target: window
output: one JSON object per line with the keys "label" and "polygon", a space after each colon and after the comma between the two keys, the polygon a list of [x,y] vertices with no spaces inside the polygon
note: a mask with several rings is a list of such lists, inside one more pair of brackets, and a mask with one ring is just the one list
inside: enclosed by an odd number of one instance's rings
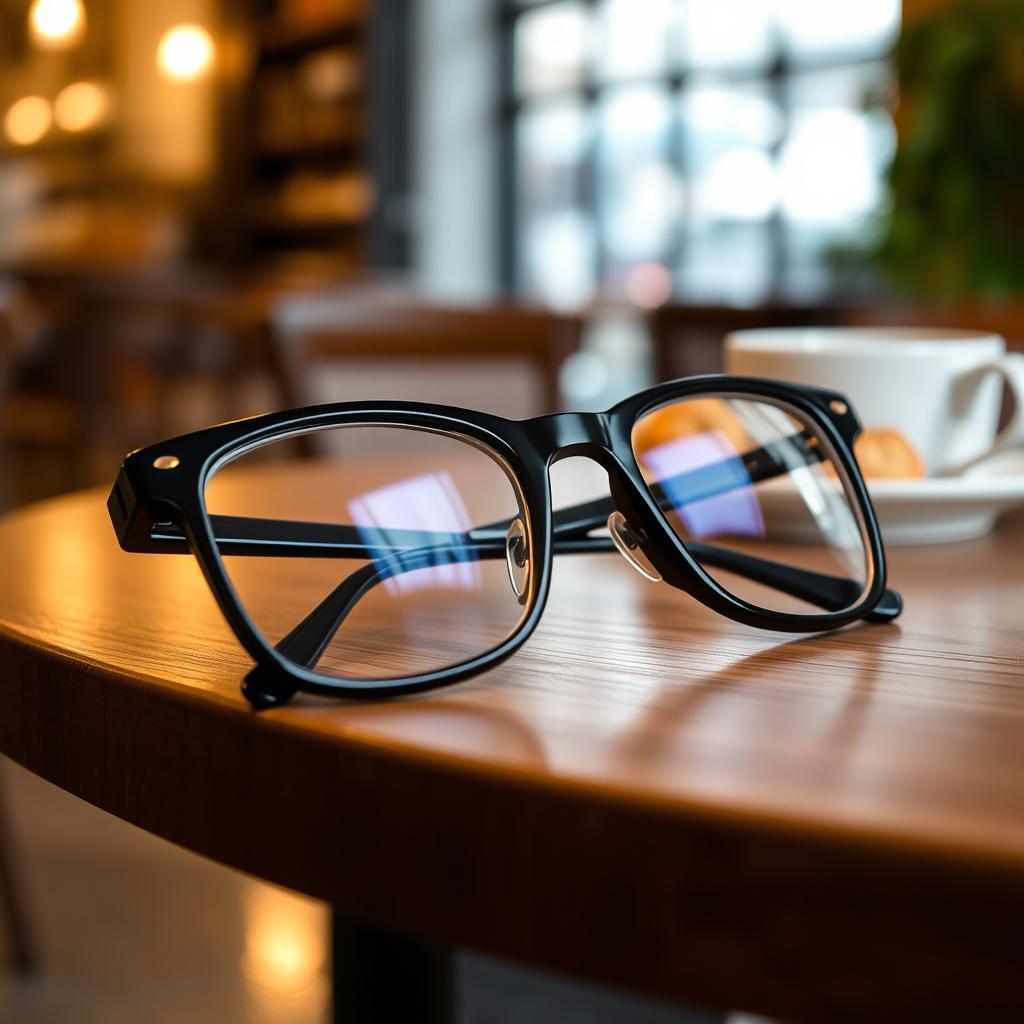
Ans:
{"label": "window", "polygon": [[865,105],[868,95],[884,95],[890,85],[887,54],[899,31],[900,0],[522,0],[504,4],[506,185],[506,277],[521,291],[557,305],[575,306],[599,293],[655,306],[673,294],[682,299],[750,304],[772,296],[817,299],[833,290],[829,251],[862,237],[883,202],[882,175],[896,142],[892,121],[885,109]]}

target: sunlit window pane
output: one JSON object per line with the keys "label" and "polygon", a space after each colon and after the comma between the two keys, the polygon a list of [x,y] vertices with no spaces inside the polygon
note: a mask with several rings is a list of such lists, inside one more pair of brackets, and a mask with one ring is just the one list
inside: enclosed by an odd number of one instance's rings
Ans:
{"label": "sunlit window pane", "polygon": [[894,42],[899,30],[901,14],[901,0],[834,0],[828,3],[821,0],[775,0],[781,42],[793,57],[817,57],[835,55],[885,52]]}
{"label": "sunlit window pane", "polygon": [[579,84],[583,78],[591,50],[592,30],[591,18],[584,3],[574,0],[544,6],[521,15],[516,21],[515,52],[515,74],[517,89],[522,93],[541,93]]}
{"label": "sunlit window pane", "polygon": [[535,294],[590,299],[596,290],[649,306],[666,300],[669,287],[694,300],[751,303],[782,291],[819,299],[832,286],[831,249],[867,239],[884,201],[883,178],[896,141],[891,116],[864,103],[888,90],[886,54],[899,32],[901,0],[558,0],[554,3],[517,0],[524,10],[514,17],[518,139],[528,150],[520,174],[518,266]]}
{"label": "sunlit window pane", "polygon": [[680,180],[670,161],[669,144],[672,117],[669,99],[663,91],[644,87],[629,87],[611,93],[600,109],[599,207],[604,227],[607,262],[606,283],[618,290],[629,267],[640,262],[660,259],[667,255],[674,233],[678,228],[682,199]]}
{"label": "sunlit window pane", "polygon": [[683,127],[692,198],[690,219],[702,226],[719,221],[763,221],[774,212],[777,204],[777,176],[771,152],[783,129],[783,115],[765,84],[731,85],[698,86],[684,94],[682,105]]}
{"label": "sunlit window pane", "polygon": [[742,306],[753,305],[765,299],[772,290],[773,274],[771,237],[762,224],[725,220],[714,223],[695,226],[686,238],[683,263],[679,273],[677,291],[682,297],[699,302],[719,302]]}
{"label": "sunlit window pane", "polygon": [[678,290],[693,300],[748,304],[763,298],[770,286],[772,271],[768,221],[778,207],[777,173],[772,152],[784,128],[784,117],[766,82],[743,84],[709,84],[692,89],[683,95],[681,113],[689,176],[691,201]]}
{"label": "sunlit window pane", "polygon": [[822,108],[797,114],[793,120],[793,129],[783,151],[781,162],[782,201],[785,215],[796,224],[829,227],[840,227],[869,213],[878,201],[879,186],[870,152],[870,139],[865,117],[852,109]]}
{"label": "sunlit window pane", "polygon": [[592,215],[585,208],[583,183],[584,161],[589,139],[588,114],[578,101],[568,100],[548,103],[524,113],[519,120],[517,133],[519,202],[518,207],[522,242],[520,253],[520,274],[527,291],[558,307],[569,307],[588,300],[595,287],[595,235]]}
{"label": "sunlit window pane", "polygon": [[884,64],[871,64],[793,76],[789,84],[792,113],[790,130],[781,152],[779,171],[781,209],[786,222],[793,287],[798,292],[821,290],[828,281],[826,252],[835,243],[855,241],[862,235],[884,199],[883,174],[895,144],[895,132],[888,113],[863,110],[864,93],[882,88],[889,74]]}
{"label": "sunlit window pane", "polygon": [[599,9],[600,47],[596,71],[600,77],[610,79],[649,76],[663,72],[669,65],[679,5],[674,0],[603,0]]}
{"label": "sunlit window pane", "polygon": [[683,36],[684,58],[688,65],[697,68],[762,68],[767,66],[772,60],[773,34],[771,0],[683,0]]}
{"label": "sunlit window pane", "polygon": [[782,205],[785,215],[796,224],[836,228],[858,222],[877,208],[882,196],[881,169],[890,157],[895,140],[890,117],[884,113],[863,111],[863,97],[887,74],[883,65],[845,68],[793,76],[790,84],[791,128],[782,151],[780,168]]}

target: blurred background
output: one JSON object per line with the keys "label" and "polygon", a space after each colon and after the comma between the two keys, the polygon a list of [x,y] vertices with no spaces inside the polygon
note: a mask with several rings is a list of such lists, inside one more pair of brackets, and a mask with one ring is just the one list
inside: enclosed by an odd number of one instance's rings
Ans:
{"label": "blurred background", "polygon": [[[596,408],[655,380],[719,368],[721,336],[737,326],[915,323],[996,329],[1014,345],[1024,338],[1024,14],[1017,0],[275,0],[0,0],[0,508],[112,480],[124,451],[219,420],[315,401],[418,397],[527,417],[563,407]],[[69,906],[38,898],[46,925],[57,960],[75,976],[74,995],[32,992],[0,979],[0,1019],[117,1020],[124,992],[99,996],[107,966],[87,946],[90,851],[117,849],[237,910],[211,991],[238,974],[238,949],[269,934],[265,951],[246,954],[258,975],[310,984],[321,963],[318,909],[115,828],[18,774],[14,801],[41,890],[45,866],[82,875]],[[109,897],[127,908],[126,934],[151,932],[160,901],[139,900],[130,872]],[[255,1000],[209,1020],[260,1019],[250,976],[224,997]],[[307,985],[311,1001],[289,1018],[280,1004],[265,1020],[318,1019],[322,989]],[[197,923],[178,905],[182,957]],[[203,1020],[185,994],[176,1019]]]}
{"label": "blurred background", "polygon": [[182,429],[298,402],[416,395],[523,417],[566,404],[593,408],[659,378],[718,368],[721,336],[732,327],[806,322],[947,322],[1020,334],[1014,298],[1024,289],[1024,216],[1017,174],[1022,155],[1021,12],[1014,0],[840,0],[826,5],[807,0],[149,0],[0,0],[0,490],[5,505],[110,479],[121,453]]}

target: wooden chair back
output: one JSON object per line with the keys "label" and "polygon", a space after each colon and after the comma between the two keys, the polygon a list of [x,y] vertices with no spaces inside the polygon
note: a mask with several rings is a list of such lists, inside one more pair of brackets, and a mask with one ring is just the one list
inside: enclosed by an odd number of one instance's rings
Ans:
{"label": "wooden chair back", "polygon": [[298,396],[310,396],[317,368],[329,363],[385,363],[392,367],[433,365],[439,368],[461,363],[505,365],[520,361],[531,368],[535,379],[536,408],[523,414],[554,412],[559,408],[559,373],[564,360],[578,348],[582,330],[580,318],[529,307],[507,304],[473,306],[436,303],[415,297],[390,285],[373,288],[340,288],[320,293],[300,293],[280,299],[271,313],[271,332],[280,352],[280,364],[291,378],[291,391]]}
{"label": "wooden chair back", "polygon": [[726,335],[735,330],[765,327],[829,326],[844,323],[845,312],[842,308],[823,305],[813,306],[775,304],[747,308],[709,305],[667,305],[653,311],[648,320],[656,379],[662,381],[695,374],[719,372],[723,369],[723,342]]}

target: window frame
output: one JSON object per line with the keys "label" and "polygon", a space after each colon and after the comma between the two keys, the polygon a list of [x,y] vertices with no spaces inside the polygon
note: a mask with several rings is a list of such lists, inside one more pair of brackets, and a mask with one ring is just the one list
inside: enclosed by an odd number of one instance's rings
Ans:
{"label": "window frame", "polygon": [[[565,0],[495,0],[498,43],[499,102],[498,265],[500,286],[511,294],[524,292],[521,268],[517,126],[524,113],[559,99],[577,98],[591,118],[607,95],[629,86],[645,85],[665,94],[673,113],[667,153],[670,164],[685,182],[692,180],[692,168],[688,165],[685,127],[680,112],[685,92],[699,84],[763,85],[783,116],[778,139],[767,151],[776,161],[792,130],[794,110],[792,80],[802,75],[878,64],[889,60],[892,47],[837,49],[816,57],[794,57],[776,32],[769,63],[756,67],[686,67],[679,59],[668,69],[638,76],[601,80],[586,66],[580,83],[531,96],[518,95],[515,78],[515,39],[517,22],[526,15]],[[598,199],[600,132],[594,131],[582,166],[583,206],[594,220],[596,240],[592,270],[596,284],[594,299],[605,297],[607,258],[605,226]],[[785,218],[778,206],[764,222],[770,256],[769,280],[761,302],[784,301],[792,296],[789,284],[792,269]],[[690,204],[685,204],[674,225],[667,263],[675,281],[685,259],[693,214]],[[820,294],[805,297],[816,301],[838,298],[841,291],[833,282]],[[601,0],[581,0],[591,19],[597,19]],[[695,297],[693,301],[716,300],[720,297]]]}

